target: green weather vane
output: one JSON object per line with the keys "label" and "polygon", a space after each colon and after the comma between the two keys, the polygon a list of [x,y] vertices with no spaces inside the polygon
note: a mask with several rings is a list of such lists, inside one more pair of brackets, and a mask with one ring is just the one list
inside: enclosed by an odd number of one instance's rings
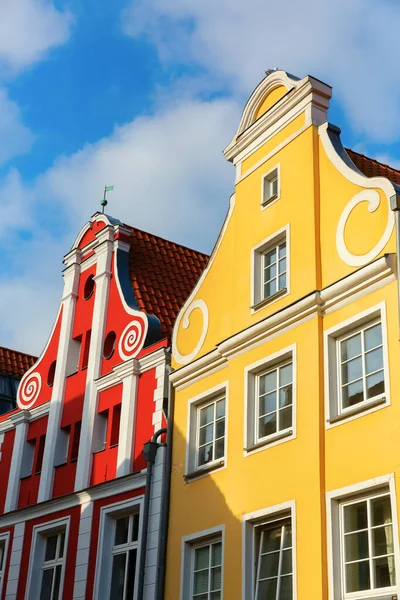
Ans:
{"label": "green weather vane", "polygon": [[103,215],[104,213],[105,207],[108,203],[106,196],[107,192],[113,191],[114,190],[114,186],[112,185],[110,186],[105,186],[104,190],[104,194],[103,198],[101,202],[102,210]]}

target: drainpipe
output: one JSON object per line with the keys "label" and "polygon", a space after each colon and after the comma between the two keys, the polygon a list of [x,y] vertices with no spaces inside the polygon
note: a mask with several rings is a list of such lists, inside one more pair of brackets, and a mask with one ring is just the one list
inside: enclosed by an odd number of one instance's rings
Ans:
{"label": "drainpipe", "polygon": [[162,509],[160,524],[160,532],[157,565],[158,572],[157,574],[155,600],[164,600],[165,585],[166,567],[167,543],[169,515],[171,479],[172,451],[172,427],[174,411],[174,389],[172,383],[169,381],[169,397],[168,418],[167,447],[167,453],[163,480],[165,481],[163,492]]}
{"label": "drainpipe", "polygon": [[143,449],[144,456],[147,463],[146,486],[143,511],[142,540],[140,556],[138,588],[138,600],[143,600],[144,596],[144,584],[146,560],[146,554],[148,533],[149,519],[150,503],[151,493],[152,475],[158,447],[161,445],[156,442],[159,437],[167,432],[167,428],[162,428],[155,433],[150,441],[145,443]]}
{"label": "drainpipe", "polygon": [[396,193],[390,197],[390,205],[392,210],[395,214],[396,238],[396,259],[397,281],[398,307],[398,335],[400,340],[400,189],[398,192],[396,189]]}

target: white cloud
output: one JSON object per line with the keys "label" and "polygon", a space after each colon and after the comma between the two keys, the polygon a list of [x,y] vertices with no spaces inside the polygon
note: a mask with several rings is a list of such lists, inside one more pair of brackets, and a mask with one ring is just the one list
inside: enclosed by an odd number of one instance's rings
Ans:
{"label": "white cloud", "polygon": [[5,89],[0,87],[0,165],[5,163],[15,156],[22,154],[30,150],[34,137],[28,128],[23,124],[20,110],[17,104],[9,98]]}
{"label": "white cloud", "polygon": [[[0,321],[0,344],[38,353],[44,345],[56,313],[60,290],[60,271],[62,256],[68,251],[81,227],[99,207],[104,185],[115,184],[115,191],[110,193],[107,212],[125,222],[195,248],[210,251],[216,239],[228,207],[228,199],[234,185],[234,168],[226,162],[221,151],[232,137],[239,118],[239,108],[233,101],[217,100],[203,102],[172,94],[168,103],[163,95],[160,108],[153,115],[138,118],[114,131],[112,135],[84,148],[72,156],[59,158],[54,165],[29,186],[23,183],[16,172],[10,172],[0,191],[0,202],[9,196],[16,201],[5,208],[8,215],[7,226],[0,230],[0,251],[11,263],[6,270],[0,270],[0,314],[7,314],[6,322]],[[15,222],[21,229],[28,228],[34,237],[18,244],[9,242],[15,235]],[[46,215],[46,222],[38,218],[37,214]]]}
{"label": "white cloud", "polygon": [[398,78],[398,49],[397,34],[400,24],[400,6],[390,0],[375,2],[371,0],[337,0],[333,2],[317,0],[282,0],[278,2],[251,0],[244,2],[237,0],[203,0],[197,3],[184,0],[131,0],[131,4],[123,15],[123,30],[133,37],[144,36],[156,45],[163,60],[196,62],[221,78],[222,88],[230,87],[236,93],[248,95],[262,77],[265,69],[277,66],[302,77],[308,73],[324,79],[328,83],[334,86],[334,90],[355,130],[366,134],[370,139],[390,141],[398,138],[398,115],[400,111],[400,84]]}
{"label": "white cloud", "polygon": [[16,72],[42,59],[48,50],[66,42],[69,38],[72,16],[68,11],[58,11],[50,0],[2,0],[0,4],[0,73],[7,74]]}

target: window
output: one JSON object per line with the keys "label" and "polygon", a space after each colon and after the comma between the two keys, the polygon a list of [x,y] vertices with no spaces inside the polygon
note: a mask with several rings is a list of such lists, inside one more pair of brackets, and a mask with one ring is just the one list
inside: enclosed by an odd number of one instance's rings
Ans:
{"label": "window", "polygon": [[111,577],[110,600],[131,600],[133,596],[136,572],[138,545],[139,517],[139,513],[131,515],[123,516],[115,519],[114,530],[114,541],[112,549],[112,572]]}
{"label": "window", "polygon": [[5,579],[5,575],[7,556],[8,544],[9,538],[9,534],[0,534],[0,597],[2,597],[3,586]]}
{"label": "window", "polygon": [[259,304],[263,305],[268,302],[288,292],[289,282],[289,263],[288,259],[289,239],[289,226],[286,227],[252,249],[253,274],[252,283],[252,303],[251,308],[257,308]]}
{"label": "window", "polygon": [[9,376],[5,374],[0,374],[0,415],[11,411],[16,408],[16,399],[17,391],[19,383],[19,379]]}
{"label": "window", "polygon": [[120,424],[121,412],[121,403],[114,406],[112,412],[112,420],[110,438],[110,447],[118,445],[119,441]]}
{"label": "window", "polygon": [[35,475],[41,473],[43,460],[45,445],[46,435],[44,434],[45,435],[41,435],[39,439],[37,453],[35,466],[34,471]]}
{"label": "window", "polygon": [[97,600],[131,600],[136,599],[140,549],[141,527],[141,505],[142,499],[130,499],[125,501],[101,507],[100,515],[99,546],[95,577],[94,592],[93,597]]}
{"label": "window", "polygon": [[222,541],[218,540],[210,543],[203,544],[193,548],[193,579],[192,592],[190,598],[193,600],[221,600],[222,596]]}
{"label": "window", "polygon": [[243,516],[244,527],[243,532],[244,538],[243,551],[244,573],[244,598],[254,600],[292,600],[296,597],[294,588],[296,579],[295,574],[295,533],[293,529],[295,504],[291,501],[277,506],[260,510]]}
{"label": "window", "polygon": [[80,440],[81,428],[81,421],[78,421],[74,424],[73,431],[71,450],[71,461],[75,461],[78,459],[79,449]]}
{"label": "window", "polygon": [[279,167],[276,167],[263,176],[262,181],[262,205],[264,206],[270,203],[275,200],[279,198]]}
{"label": "window", "polygon": [[256,579],[255,600],[290,600],[293,598],[292,585],[292,532],[290,519],[276,522],[260,527],[257,533],[257,568]]}
{"label": "window", "polygon": [[189,403],[188,420],[188,434],[189,442],[187,446],[185,479],[199,476],[211,470],[225,466],[225,457],[227,422],[227,410],[228,382],[223,382],[205,393],[191,399]]}
{"label": "window", "polygon": [[56,600],[61,599],[60,586],[64,562],[65,532],[61,532],[47,536],[45,542],[45,553],[42,568],[42,578],[40,592],[40,600]]}
{"label": "window", "polygon": [[386,326],[384,309],[380,307],[361,315],[356,320],[348,321],[325,333],[325,350],[328,369],[326,375],[326,396],[328,400],[327,413],[328,422],[340,421],[355,414],[389,403],[389,393],[387,361]]}
{"label": "window", "polygon": [[222,525],[207,530],[186,536],[182,540],[182,561],[181,565],[182,575],[181,579],[182,583],[180,600],[223,600],[223,567],[224,545],[224,526]]}
{"label": "window", "polygon": [[196,463],[198,468],[223,458],[225,453],[225,398],[221,397],[198,407],[197,412],[197,459]]}

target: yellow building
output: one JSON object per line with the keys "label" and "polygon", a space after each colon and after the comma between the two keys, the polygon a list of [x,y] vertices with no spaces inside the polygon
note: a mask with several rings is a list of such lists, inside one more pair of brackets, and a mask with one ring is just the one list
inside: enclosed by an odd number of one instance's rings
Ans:
{"label": "yellow building", "polygon": [[278,69],[267,74],[247,101],[237,132],[224,154],[236,167],[235,189],[226,219],[207,268],[177,318],[173,341],[174,430],[166,592],[166,600],[303,600],[394,599],[400,593],[400,559],[397,515],[400,509],[400,362],[398,285],[396,274],[396,210],[398,199],[395,181],[400,182],[400,173],[341,147],[339,128],[327,124],[331,87],[309,76],[300,80]]}

